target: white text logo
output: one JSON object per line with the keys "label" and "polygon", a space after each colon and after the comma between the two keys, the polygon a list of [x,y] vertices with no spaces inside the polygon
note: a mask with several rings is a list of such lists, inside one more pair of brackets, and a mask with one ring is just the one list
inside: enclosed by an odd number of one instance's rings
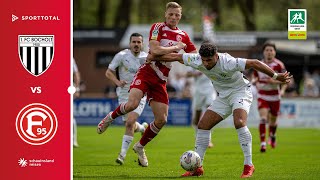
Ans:
{"label": "white text logo", "polygon": [[19,19],[18,17],[12,14],[12,22],[13,22]]}
{"label": "white text logo", "polygon": [[19,166],[22,167],[26,167],[28,163],[26,162],[28,161],[23,158],[20,158],[18,161]]}
{"label": "white text logo", "polygon": [[56,15],[25,15],[19,16],[12,14],[12,17],[11,18],[12,22],[17,21],[15,20],[21,19],[23,21],[60,21],[60,17]]}

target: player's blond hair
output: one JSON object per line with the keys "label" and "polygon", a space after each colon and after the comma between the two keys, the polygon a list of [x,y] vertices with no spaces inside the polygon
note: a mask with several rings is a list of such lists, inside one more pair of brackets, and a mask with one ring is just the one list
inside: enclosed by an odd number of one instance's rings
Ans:
{"label": "player's blond hair", "polygon": [[170,8],[179,8],[182,12],[182,7],[176,2],[170,2],[166,4],[166,10],[168,10]]}

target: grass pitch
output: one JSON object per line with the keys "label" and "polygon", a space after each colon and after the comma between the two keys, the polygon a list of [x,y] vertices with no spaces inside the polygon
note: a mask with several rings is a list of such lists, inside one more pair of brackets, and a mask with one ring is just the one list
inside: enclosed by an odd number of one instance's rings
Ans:
{"label": "grass pitch", "polygon": [[[90,180],[99,179],[186,179],[179,176],[185,171],[179,166],[179,158],[185,150],[194,150],[194,130],[190,127],[165,126],[157,137],[146,146],[146,152],[149,162],[149,167],[144,168],[137,165],[137,156],[132,149],[133,144],[139,140],[142,134],[136,132],[133,142],[125,160],[125,164],[121,166],[114,162],[117,157],[121,147],[122,139],[125,130],[123,126],[112,126],[103,134],[99,136],[96,132],[96,127],[90,126],[78,126],[78,132],[79,148],[74,148],[73,157],[73,175],[74,179],[86,179]],[[253,138],[253,161],[256,171],[251,179],[295,179],[299,180],[304,179],[320,179],[320,129],[293,129],[279,127],[277,133],[277,147],[273,150],[269,145],[265,154],[260,153],[260,145],[257,128],[250,128]],[[206,152],[204,163],[204,175],[199,179],[239,179],[243,169],[243,155],[238,140],[237,132],[232,128],[216,128],[212,134],[212,138],[215,146]],[[192,179],[198,177],[187,177],[187,179]]]}

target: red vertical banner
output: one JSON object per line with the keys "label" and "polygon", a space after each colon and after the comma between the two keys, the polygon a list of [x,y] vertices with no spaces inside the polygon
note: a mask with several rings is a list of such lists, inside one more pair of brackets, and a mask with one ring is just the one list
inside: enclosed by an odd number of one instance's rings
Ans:
{"label": "red vertical banner", "polygon": [[1,168],[0,179],[23,179],[27,180],[38,178],[49,180],[63,179],[71,179],[71,144],[70,140],[71,110],[71,98],[67,90],[71,83],[71,53],[71,17],[71,2],[64,0],[51,1],[35,0],[24,1],[20,0],[6,0],[1,3],[1,46],[1,131]]}

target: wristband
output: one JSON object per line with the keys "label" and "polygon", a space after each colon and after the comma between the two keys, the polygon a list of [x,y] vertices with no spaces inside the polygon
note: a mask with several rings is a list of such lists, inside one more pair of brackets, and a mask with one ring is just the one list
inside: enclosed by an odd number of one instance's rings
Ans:
{"label": "wristband", "polygon": [[275,72],[273,75],[272,79],[276,80],[278,76],[279,75]]}

